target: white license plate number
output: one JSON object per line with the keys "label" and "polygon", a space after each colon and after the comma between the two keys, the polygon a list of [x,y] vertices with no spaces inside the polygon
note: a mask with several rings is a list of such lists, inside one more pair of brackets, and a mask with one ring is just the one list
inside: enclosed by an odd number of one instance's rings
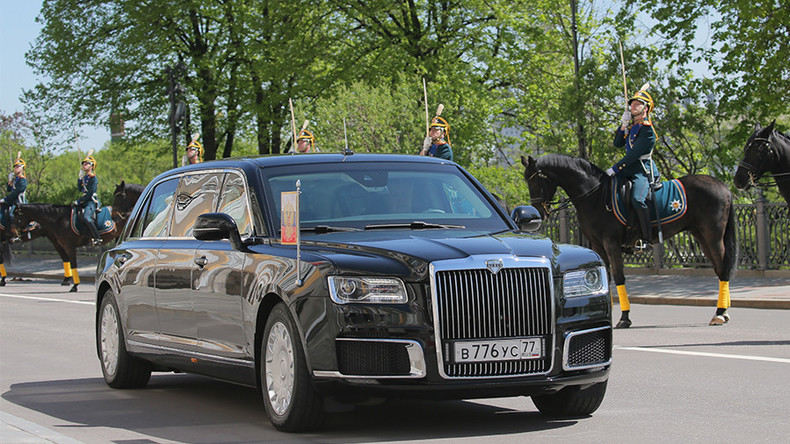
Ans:
{"label": "white license plate number", "polygon": [[506,361],[519,360],[539,359],[544,356],[541,338],[518,338],[520,339],[498,340],[466,341],[454,342],[454,363]]}

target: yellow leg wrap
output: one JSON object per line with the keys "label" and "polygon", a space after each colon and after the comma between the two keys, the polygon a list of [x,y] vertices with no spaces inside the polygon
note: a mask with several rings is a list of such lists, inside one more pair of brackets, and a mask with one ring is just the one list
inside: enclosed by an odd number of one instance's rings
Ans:
{"label": "yellow leg wrap", "polygon": [[67,278],[72,276],[72,271],[71,267],[70,262],[65,262],[63,263],[64,273],[64,277],[66,277]]}
{"label": "yellow leg wrap", "polygon": [[729,282],[727,281],[719,281],[719,293],[717,305],[717,308],[723,308],[725,309],[730,307],[731,303],[730,299]]}
{"label": "yellow leg wrap", "polygon": [[7,274],[4,264],[0,264],[0,277],[4,278],[8,275]]}
{"label": "yellow leg wrap", "polygon": [[80,282],[80,281],[77,270],[78,269],[75,268],[71,269],[72,273],[72,280],[74,285],[78,285]]}
{"label": "yellow leg wrap", "polygon": [[630,306],[625,285],[616,285],[621,311],[630,311]]}

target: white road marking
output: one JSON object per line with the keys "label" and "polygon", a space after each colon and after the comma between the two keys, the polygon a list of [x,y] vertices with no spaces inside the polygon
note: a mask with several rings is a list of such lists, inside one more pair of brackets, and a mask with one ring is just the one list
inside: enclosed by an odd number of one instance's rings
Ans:
{"label": "white road marking", "polygon": [[625,350],[640,351],[659,353],[685,355],[731,359],[761,361],[782,363],[786,363],[790,364],[790,359],[784,358],[778,358],[758,356],[726,354],[703,352],[698,352],[677,350],[653,348],[641,347],[635,347],[615,346],[615,349]]}
{"label": "white road marking", "polygon": [[0,296],[5,297],[23,299],[43,301],[58,302],[77,304],[90,305],[92,306],[96,304],[92,301],[81,301],[61,299],[30,296],[26,296],[11,294],[0,293]]}

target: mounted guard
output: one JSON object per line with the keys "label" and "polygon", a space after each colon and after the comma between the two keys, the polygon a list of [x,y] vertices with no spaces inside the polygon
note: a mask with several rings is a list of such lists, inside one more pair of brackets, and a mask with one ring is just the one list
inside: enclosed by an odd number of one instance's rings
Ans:
{"label": "mounted guard", "polygon": [[90,153],[82,160],[78,183],[78,190],[83,194],[72,205],[82,212],[78,216],[89,229],[92,239],[92,246],[101,245],[102,241],[95,223],[97,213],[101,207],[97,192],[98,190],[98,180],[95,174],[96,162],[95,158]]}
{"label": "mounted guard", "polygon": [[432,119],[429,127],[428,134],[423,143],[422,149],[419,154],[423,156],[437,157],[452,161],[453,159],[453,154],[450,142],[449,133],[450,127],[448,122],[440,116],[444,106],[440,104],[437,110],[436,116]]}
{"label": "mounted guard", "polygon": [[194,164],[201,163],[203,158],[204,153],[204,149],[202,145],[198,140],[200,134],[198,133],[192,135],[192,141],[186,146],[185,154],[182,158],[182,162],[181,166],[184,166]]}
{"label": "mounted guard", "polygon": [[18,203],[26,203],[25,192],[27,185],[27,180],[25,176],[25,171],[26,163],[21,157],[21,151],[13,163],[13,172],[9,173],[7,187],[6,186],[7,193],[5,197],[0,200],[0,213],[1,228],[9,234],[12,234],[13,218],[14,211]]}
{"label": "mounted guard", "polygon": [[313,152],[317,151],[315,147],[315,138],[313,134],[309,131],[305,129],[302,129],[296,140],[296,153],[306,153]]}
{"label": "mounted guard", "polygon": [[626,155],[606,170],[606,175],[617,177],[616,185],[624,180],[631,181],[631,206],[635,210],[639,231],[639,238],[634,246],[637,251],[648,251],[653,238],[652,227],[648,204],[653,185],[658,184],[660,179],[660,175],[652,157],[656,142],[656,133],[649,115],[656,105],[647,90],[650,84],[646,84],[629,99],[627,107],[622,116],[620,125],[615,133],[613,144],[619,148],[625,147]]}

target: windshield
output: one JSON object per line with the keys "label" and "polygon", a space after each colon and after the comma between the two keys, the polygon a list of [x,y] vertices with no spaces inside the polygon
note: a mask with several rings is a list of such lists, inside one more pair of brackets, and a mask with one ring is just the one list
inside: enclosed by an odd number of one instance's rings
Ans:
{"label": "windshield", "polygon": [[316,229],[315,232],[326,232],[328,227],[336,228],[379,229],[376,225],[393,224],[392,229],[463,228],[496,232],[511,229],[508,225],[476,187],[454,165],[422,164],[391,162],[349,162],[264,168],[262,172],[266,189],[267,207],[275,209],[272,216],[276,226],[280,227],[280,192],[296,191],[296,181],[301,180],[300,211],[300,222],[302,230]]}

